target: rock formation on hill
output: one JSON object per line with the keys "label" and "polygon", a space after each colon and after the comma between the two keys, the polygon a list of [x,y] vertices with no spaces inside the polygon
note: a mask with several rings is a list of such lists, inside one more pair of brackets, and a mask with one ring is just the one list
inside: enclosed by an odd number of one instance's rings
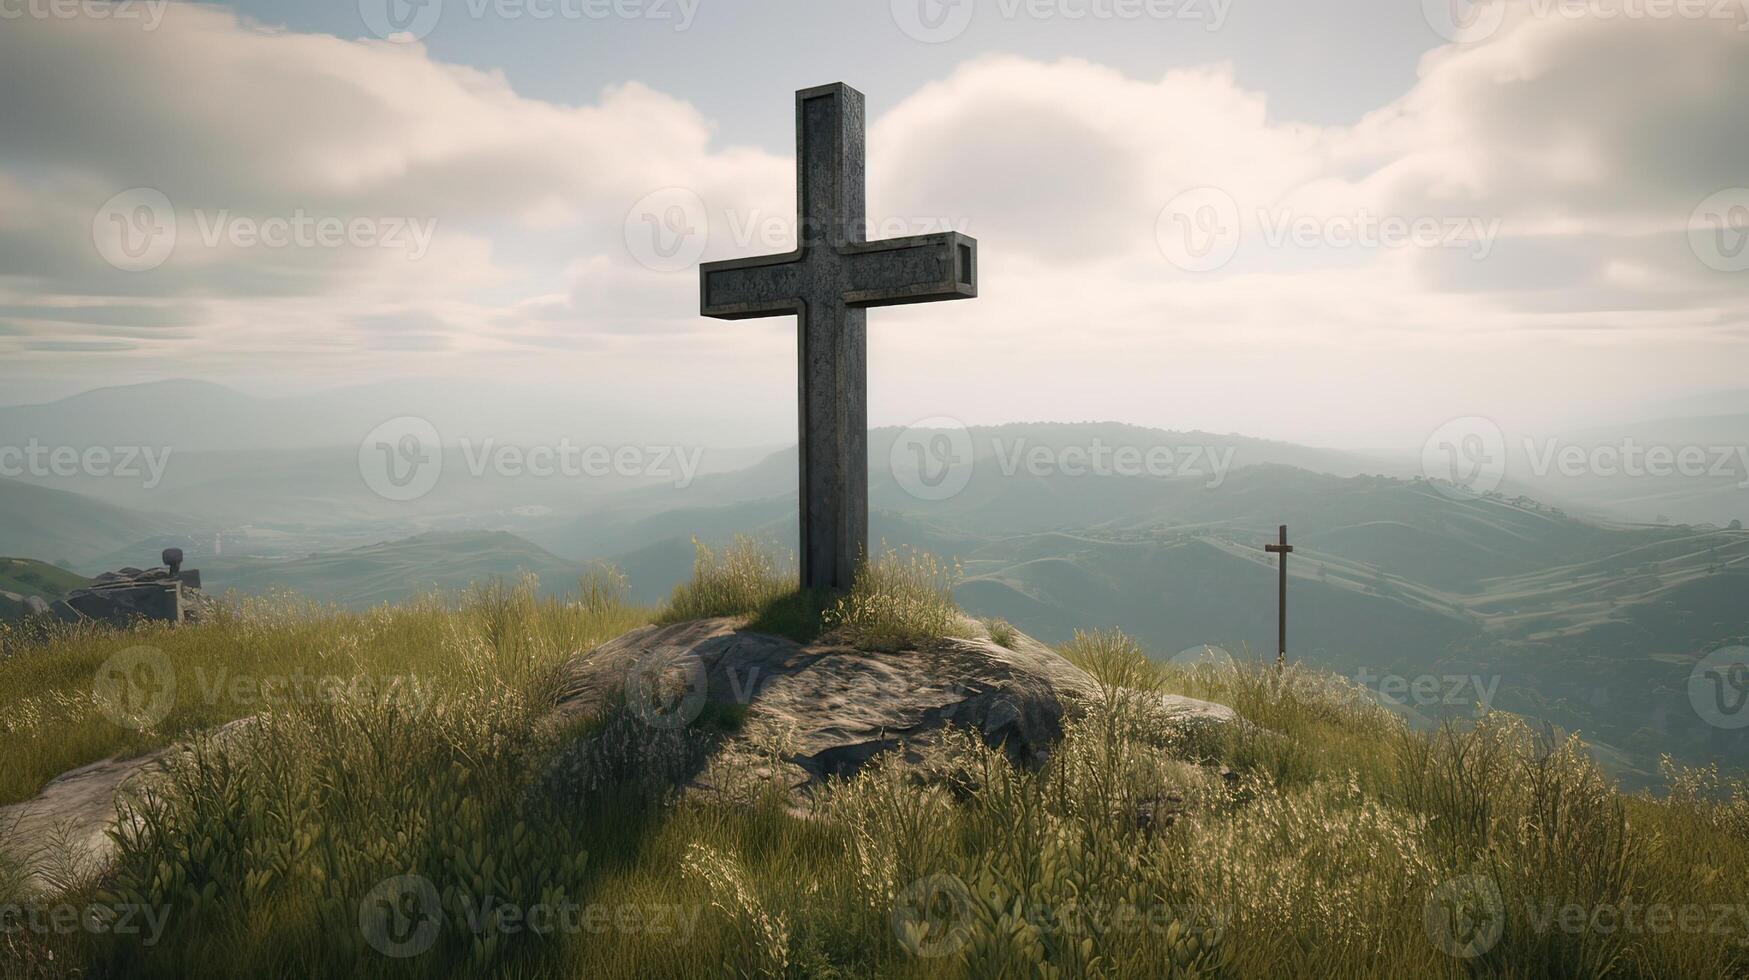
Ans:
{"label": "rock formation on hill", "polygon": [[143,570],[129,567],[97,576],[89,587],[77,589],[48,606],[49,613],[65,622],[94,621],[125,625],[140,619],[176,623],[197,621],[210,611],[212,600],[202,592],[199,570],[182,570],[180,549],[167,549],[163,555],[165,566]]}
{"label": "rock formation on hill", "polygon": [[[897,652],[872,653],[829,641],[801,644],[783,638],[741,630],[738,620],[724,618],[641,628],[611,641],[568,665],[568,689],[558,708],[560,718],[595,715],[622,703],[645,724],[658,729],[686,727],[701,718],[733,715],[737,722],[717,751],[719,758],[743,757],[751,763],[781,736],[787,747],[777,778],[798,789],[832,776],[853,775],[880,752],[903,749],[913,760],[929,757],[950,725],[977,733],[1021,764],[1038,764],[1062,737],[1063,723],[1099,694],[1095,680],[1046,646],[1020,633],[1006,647],[990,639],[942,639]],[[1238,715],[1226,706],[1164,694],[1157,705],[1162,720],[1190,731],[1238,724]]]}

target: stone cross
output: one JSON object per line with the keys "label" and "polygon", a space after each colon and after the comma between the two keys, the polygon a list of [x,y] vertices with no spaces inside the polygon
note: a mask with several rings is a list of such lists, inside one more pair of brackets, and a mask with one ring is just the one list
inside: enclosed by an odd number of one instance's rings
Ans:
{"label": "stone cross", "polygon": [[1265,552],[1280,554],[1278,668],[1285,665],[1287,646],[1287,593],[1288,575],[1287,568],[1288,556],[1295,550],[1288,542],[1288,530],[1286,525],[1280,525],[1279,530],[1279,544],[1265,545]]}
{"label": "stone cross", "polygon": [[867,550],[867,429],[866,310],[871,307],[976,298],[977,242],[956,232],[870,242],[866,240],[864,96],[840,82],[797,92],[797,249],[787,253],[701,265],[701,314],[727,319],[796,315],[799,341],[800,571],[803,588],[849,589]]}

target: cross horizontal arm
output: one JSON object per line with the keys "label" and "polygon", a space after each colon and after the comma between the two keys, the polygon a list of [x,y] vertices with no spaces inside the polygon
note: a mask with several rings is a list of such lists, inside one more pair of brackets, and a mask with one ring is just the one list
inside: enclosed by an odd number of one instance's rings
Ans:
{"label": "cross horizontal arm", "polygon": [[701,294],[701,315],[721,319],[739,319],[794,314],[800,306],[803,283],[800,265],[801,253],[795,253],[707,263],[700,266]]}
{"label": "cross horizontal arm", "polygon": [[1267,553],[1292,553],[1294,550],[1294,546],[1288,545],[1279,545],[1272,544],[1264,546]]}
{"label": "cross horizontal arm", "polygon": [[850,306],[875,307],[971,298],[977,297],[976,240],[956,232],[851,244],[839,249],[844,264],[845,302]]}

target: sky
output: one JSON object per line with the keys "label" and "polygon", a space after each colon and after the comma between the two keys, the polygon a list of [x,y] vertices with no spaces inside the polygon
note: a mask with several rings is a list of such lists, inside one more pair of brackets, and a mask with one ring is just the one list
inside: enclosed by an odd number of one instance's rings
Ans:
{"label": "sky", "polygon": [[265,395],[413,379],[458,379],[561,392],[664,416],[687,410],[746,445],[794,439],[796,358],[793,320],[716,321],[698,317],[697,262],[788,250],[794,242],[793,90],[840,80],[868,95],[870,226],[883,236],[956,229],[980,239],[980,298],[870,313],[870,423],[1111,420],[1348,446],[1416,445],[1449,419],[1480,415],[1516,425],[1578,425],[1632,414],[1636,405],[1744,384],[1749,325],[1749,0],[1398,0],[1320,5],[1271,0],[316,0],[227,4],[0,1],[0,404],[42,401],[105,385],[194,377]]}

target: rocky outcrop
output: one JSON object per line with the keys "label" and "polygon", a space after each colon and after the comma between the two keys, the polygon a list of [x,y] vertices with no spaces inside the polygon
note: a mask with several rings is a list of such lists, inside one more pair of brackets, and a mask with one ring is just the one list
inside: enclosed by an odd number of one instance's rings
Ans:
{"label": "rocky outcrop", "polygon": [[210,611],[212,602],[201,590],[201,580],[199,570],[181,570],[180,552],[166,551],[166,557],[176,559],[170,565],[149,569],[126,568],[97,576],[89,586],[75,590],[48,606],[50,614],[64,622],[96,621],[125,626],[139,620],[179,623],[198,621]]}
{"label": "rocky outcrop", "polygon": [[[1047,647],[1021,634],[1004,647],[989,639],[942,639],[897,652],[872,653],[827,640],[810,644],[742,630],[734,619],[712,619],[635,630],[570,663],[567,690],[558,708],[560,718],[597,714],[622,702],[654,729],[677,729],[727,714],[737,721],[717,751],[721,756],[756,755],[761,745],[785,744],[782,778],[798,789],[831,776],[853,775],[880,753],[901,750],[916,758],[926,758],[949,726],[976,732],[1022,765],[1043,762],[1062,735],[1064,722],[1098,694],[1094,679]],[[1197,727],[1237,722],[1231,708],[1172,696],[1161,701],[1169,715]]]}
{"label": "rocky outcrop", "polygon": [[[116,844],[110,832],[121,820],[122,803],[131,798],[135,800],[164,776],[188,745],[180,743],[130,758],[113,757],[63,773],[47,784],[36,799],[0,808],[0,851],[22,866],[31,885],[45,893],[56,893],[70,880],[84,879],[104,871],[116,856]],[[255,723],[251,716],[226,723],[206,736],[221,745]]]}
{"label": "rocky outcrop", "polygon": [[124,790],[136,787],[160,768],[168,748],[128,760],[111,758],[64,773],[48,784],[37,798],[25,803],[0,808],[0,849],[23,866],[29,882],[41,892],[57,892],[66,879],[84,878],[103,869],[113,857],[115,845],[109,834],[119,819],[117,802]]}

